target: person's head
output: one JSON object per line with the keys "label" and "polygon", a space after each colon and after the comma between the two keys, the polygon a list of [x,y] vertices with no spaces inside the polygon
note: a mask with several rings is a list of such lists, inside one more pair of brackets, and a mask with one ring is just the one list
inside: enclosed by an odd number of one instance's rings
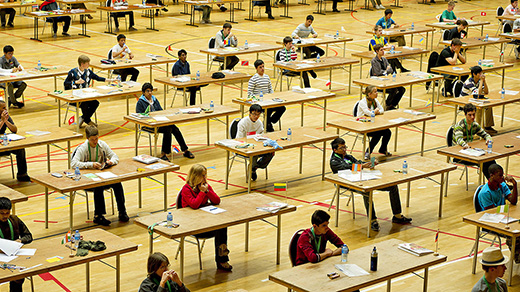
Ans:
{"label": "person's head", "polygon": [[386,9],[384,12],[385,16],[386,19],[390,19],[392,17],[393,13],[394,12],[390,9]]}
{"label": "person's head", "polygon": [[382,27],[379,25],[375,25],[374,28],[374,34],[379,37],[380,36],[382,35],[382,31],[383,31]]}
{"label": "person's head", "polygon": [[481,67],[479,66],[474,66],[470,68],[471,74],[474,80],[476,81],[480,80],[480,78],[482,74],[483,71]]}
{"label": "person's head", "polygon": [[187,178],[186,180],[187,184],[193,188],[201,184],[202,183],[206,183],[207,174],[207,170],[206,167],[201,164],[194,164],[190,169],[188,172]]}
{"label": "person's head", "polygon": [[518,8],[518,0],[511,0],[511,5],[516,8],[517,6]]}
{"label": "person's head", "polygon": [[151,83],[147,82],[142,85],[142,94],[149,100],[153,99],[152,98],[153,92],[153,87]]}
{"label": "person's head", "polygon": [[170,264],[168,258],[163,254],[159,252],[156,252],[150,255],[149,255],[147,263],[147,271],[149,276],[155,273],[157,275],[162,278],[162,274],[166,271],[168,271]]}
{"label": "person's head", "polygon": [[456,25],[458,25],[458,30],[461,31],[467,28],[468,26],[468,25],[467,21],[463,19],[460,19],[456,21]]}
{"label": "person's head", "polygon": [[455,6],[455,2],[452,0],[450,0],[448,3],[448,9],[446,10],[451,11],[453,10]]}
{"label": "person's head", "polygon": [[0,197],[0,222],[6,222],[11,212],[12,204],[9,198],[5,197]]}
{"label": "person's head", "polygon": [[346,154],[346,149],[347,149],[345,141],[343,138],[338,137],[331,142],[331,145],[333,152],[338,154],[342,156]]}
{"label": "person's head", "polygon": [[451,45],[450,47],[453,52],[457,51],[461,51],[460,50],[462,46],[462,42],[459,38],[455,38],[451,40]]}
{"label": "person's head", "polygon": [[312,15],[307,15],[305,23],[305,26],[308,27],[312,24],[314,20],[314,16]]}
{"label": "person's head", "polygon": [[94,125],[87,125],[85,129],[86,137],[90,146],[92,147],[96,147],[97,144],[99,139],[99,133],[97,127]]}
{"label": "person's head", "polygon": [[486,275],[486,279],[489,275],[493,279],[495,279],[503,276],[506,270],[506,265],[510,259],[508,257],[503,255],[501,249],[498,247],[493,246],[487,248],[482,252],[482,256],[480,260],[479,260]]}
{"label": "person's head", "polygon": [[468,103],[463,107],[463,110],[465,115],[466,121],[468,124],[468,125],[473,123],[475,119],[476,110],[476,106],[474,104]]}
{"label": "person's head", "polygon": [[375,53],[376,53],[378,57],[382,57],[384,54],[384,46],[381,44],[377,44],[373,46],[373,49]]}
{"label": "person's head", "polygon": [[232,28],[232,25],[229,23],[225,23],[223,26],[223,31],[225,35],[229,34]]}
{"label": "person's head", "polygon": [[366,87],[364,92],[366,96],[367,100],[368,100],[372,101],[376,99],[378,94],[377,91],[377,87],[372,85],[370,85]]}
{"label": "person's head", "polygon": [[500,184],[503,182],[504,182],[504,174],[503,169],[500,165],[496,164],[491,164],[488,169],[490,177],[489,178],[489,182]]}
{"label": "person's head", "polygon": [[263,61],[264,60],[259,59],[254,62],[254,65],[257,73],[262,76],[264,74],[265,70],[265,65]]}
{"label": "person's head", "polygon": [[260,115],[264,112],[264,109],[258,104],[253,104],[249,109],[249,116],[252,121],[255,122],[259,119]]}
{"label": "person's head", "polygon": [[325,234],[329,229],[328,225],[329,223],[330,215],[326,212],[322,210],[316,210],[313,214],[311,218],[311,222],[314,229],[315,234],[318,235]]}
{"label": "person's head", "polygon": [[183,62],[186,62],[187,56],[187,51],[183,49],[182,49],[178,51],[178,55],[179,59]]}
{"label": "person's head", "polygon": [[6,58],[6,59],[10,60],[13,56],[14,52],[14,48],[10,45],[5,45],[3,49],[4,55]]}
{"label": "person's head", "polygon": [[125,44],[126,40],[126,36],[123,34],[119,34],[117,37],[117,41],[120,46],[123,47]]}
{"label": "person's head", "polygon": [[287,50],[291,48],[293,44],[293,40],[292,37],[288,36],[286,36],[286,38],[285,36],[283,40],[283,44],[285,48],[286,50],[287,48]]}
{"label": "person's head", "polygon": [[83,70],[88,69],[88,68],[90,65],[90,58],[88,56],[84,55],[80,55],[78,58],[78,64],[80,69]]}
{"label": "person's head", "polygon": [[7,111],[7,107],[6,104],[4,100],[0,100],[0,114],[4,112],[6,109]]}

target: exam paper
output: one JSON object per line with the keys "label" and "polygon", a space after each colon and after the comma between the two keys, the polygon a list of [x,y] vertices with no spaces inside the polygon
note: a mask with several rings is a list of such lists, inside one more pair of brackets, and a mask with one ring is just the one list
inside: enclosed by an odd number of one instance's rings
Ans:
{"label": "exam paper", "polygon": [[411,110],[405,110],[402,112],[407,113],[414,115],[422,115],[426,113],[423,112]]}
{"label": "exam paper", "polygon": [[35,254],[36,250],[37,249],[26,248],[22,248],[15,254],[18,256],[33,256]]}
{"label": "exam paper", "polygon": [[347,170],[340,172],[338,172],[338,176],[352,182],[366,181],[367,180],[380,179],[382,175],[381,171],[379,170],[365,170],[363,169],[360,176],[360,172],[352,173],[352,171],[351,170]]}
{"label": "exam paper", "polygon": [[462,149],[458,152],[468,155],[477,157],[485,154],[485,151],[483,149],[475,148],[469,148],[467,149]]}
{"label": "exam paper", "polygon": [[226,212],[226,210],[218,207],[212,206],[206,206],[204,207],[198,209],[200,209],[207,212],[214,214],[217,214],[221,213]]}
{"label": "exam paper", "polygon": [[14,259],[15,259],[19,256],[8,256],[4,254],[1,254],[0,252],[0,262],[4,262],[7,263]]}
{"label": "exam paper", "polygon": [[162,168],[169,166],[168,165],[161,163],[156,163],[154,164],[153,164],[146,166],[146,168],[154,170]]}
{"label": "exam paper", "polygon": [[15,141],[25,139],[26,137],[16,134],[12,133],[8,134],[7,135],[8,139],[11,141]]}
{"label": "exam paper", "polygon": [[33,131],[26,131],[26,135],[27,134],[35,136],[40,136],[49,134],[52,132],[46,131],[35,130]]}
{"label": "exam paper", "polygon": [[102,172],[96,173],[97,176],[104,179],[115,178],[118,176],[109,171],[105,171],[107,172]]}
{"label": "exam paper", "polygon": [[500,223],[507,224],[512,223],[520,220],[512,217],[505,217],[504,219],[500,220]]}
{"label": "exam paper", "polygon": [[100,85],[102,86],[96,86],[96,88],[103,90],[111,90],[113,87],[105,85]]}
{"label": "exam paper", "polygon": [[169,119],[165,116],[154,116],[153,119],[155,119],[157,121],[169,121]]}
{"label": "exam paper", "polygon": [[480,219],[478,220],[480,221],[492,223],[498,223],[503,219],[506,217],[506,216],[502,214],[490,213],[484,213]]}
{"label": "exam paper", "polygon": [[[195,108],[181,109],[180,108],[180,112],[184,114],[187,114],[193,112],[200,112],[201,110],[201,108],[199,107],[193,107]],[[153,118],[157,120],[157,118],[155,117]]]}
{"label": "exam paper", "polygon": [[369,273],[357,265],[355,264],[335,264],[336,269],[337,269],[343,273],[347,276],[352,277],[367,275],[369,275]]}
{"label": "exam paper", "polygon": [[395,119],[389,120],[389,122],[394,123],[401,123],[406,122],[411,120],[407,118],[399,117],[401,118],[397,118]]}
{"label": "exam paper", "polygon": [[15,241],[3,239],[4,238],[0,238],[0,250],[6,254],[8,256],[14,256],[19,250],[23,245],[24,244]]}
{"label": "exam paper", "polygon": [[518,95],[520,93],[519,91],[509,90],[505,90],[505,95]]}

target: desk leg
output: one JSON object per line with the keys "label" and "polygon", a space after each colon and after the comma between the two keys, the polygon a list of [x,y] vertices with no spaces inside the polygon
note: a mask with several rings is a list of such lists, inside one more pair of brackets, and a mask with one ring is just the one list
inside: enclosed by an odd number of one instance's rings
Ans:
{"label": "desk leg", "polygon": [[483,59],[485,59],[486,49],[487,46],[484,46],[483,49]]}
{"label": "desk leg", "polygon": [[207,72],[209,72],[210,63],[210,59],[211,55],[209,54],[207,54],[207,65],[206,63],[207,67]]}
{"label": "desk leg", "polygon": [[425,292],[427,291],[428,283],[428,275],[429,269],[427,266],[424,270],[423,288],[423,290]]}
{"label": "desk leg", "polygon": [[248,172],[246,178],[247,176],[248,184],[248,193],[252,192],[251,191],[251,182],[252,168],[252,164],[253,158],[251,155],[249,158]]}
{"label": "desk leg", "polygon": [[154,127],[154,156],[157,156],[157,149],[158,133],[158,128],[156,127]]}
{"label": "desk leg", "polygon": [[67,151],[68,165],[68,169],[71,169],[71,160],[70,141],[67,141]]}
{"label": "desk leg", "polygon": [[349,67],[349,89],[348,93],[351,94],[351,90],[352,78],[352,64],[350,64]]}
{"label": "desk leg", "polygon": [[[386,102],[386,89],[383,89],[382,100],[382,105],[385,111],[386,109],[387,111]],[[362,95],[362,90],[361,93]]]}
{"label": "desk leg", "polygon": [[330,79],[329,87],[329,91],[331,90],[332,82],[332,66],[329,71],[329,81]]}
{"label": "desk leg", "polygon": [[[436,84],[435,86],[435,81],[432,81],[431,85],[432,84],[433,84],[432,93],[431,110],[431,112],[434,112],[435,95],[435,90]],[[439,97],[439,92],[438,94],[438,99]],[[439,88],[440,90],[440,85]]]}
{"label": "desk leg", "polygon": [[412,93],[413,85],[410,85],[409,101],[409,107],[412,107]]}
{"label": "desk leg", "polygon": [[142,178],[138,178],[138,207],[141,208],[142,208]]}
{"label": "desk leg", "polygon": [[[420,57],[420,71],[422,71],[423,61],[423,54],[421,54]],[[432,39],[433,37],[433,32],[432,34]]]}
{"label": "desk leg", "polygon": [[220,104],[223,105],[223,96],[224,86],[224,82],[222,82],[221,85],[221,93]]}
{"label": "desk leg", "polygon": [[512,286],[512,279],[513,265],[515,256],[516,242],[517,238],[514,236],[512,236],[512,247],[509,264],[509,284],[507,285]]}
{"label": "desk leg", "polygon": [[[363,58],[360,58],[360,79],[362,78],[362,74],[363,70],[362,72],[363,64]],[[362,92],[362,87],[361,90]]]}
{"label": "desk leg", "polygon": [[168,85],[164,84],[164,91],[163,96],[164,96],[163,100],[163,104],[165,108],[167,107],[166,103],[167,93],[167,86]]}
{"label": "desk leg", "polygon": [[76,128],[76,132],[79,133],[80,133],[79,120],[79,113],[81,102],[77,102],[77,107],[75,113]]}
{"label": "desk leg", "polygon": [[397,146],[398,134],[398,127],[395,127],[395,131],[394,144],[394,152],[398,151],[397,150]]}
{"label": "desk leg", "polygon": [[505,68],[503,68],[502,71],[502,83],[501,84],[503,89],[504,87],[504,83],[505,79],[504,81],[505,77]]}
{"label": "desk leg", "polygon": [[454,111],[454,120],[452,124],[454,126],[457,122],[457,115],[458,107],[460,106],[456,105],[455,104]]}
{"label": "desk leg", "polygon": [[138,135],[139,137],[138,132],[138,125],[136,122],[135,127],[135,154],[137,157],[138,153]]}
{"label": "desk leg", "polygon": [[[475,274],[476,270],[477,259],[478,251],[480,249],[478,249],[480,233],[480,228],[478,225],[476,228],[476,234],[474,246],[475,247],[474,252],[472,264],[472,274]],[[514,261],[511,258],[510,263]],[[513,270],[511,269],[510,269],[511,271]]]}
{"label": "desk leg", "polygon": [[301,103],[301,127],[303,127],[304,123],[304,103]]}
{"label": "desk leg", "polygon": [[207,136],[207,146],[209,146],[210,140],[210,132],[209,119],[206,120]]}
{"label": "desk leg", "polygon": [[86,262],[86,291],[89,292],[90,290],[90,263],[88,262]]}
{"label": "desk leg", "polygon": [[127,94],[126,97],[126,113],[127,115],[131,114],[129,112],[129,98]]}
{"label": "desk leg", "polygon": [[281,238],[281,233],[282,223],[281,214],[278,214],[277,217],[277,247],[276,260],[276,264],[279,265],[280,263],[280,256]]}
{"label": "desk leg", "polygon": [[367,133],[364,133],[363,138],[363,147],[362,152],[363,156],[366,150],[366,142],[368,138],[367,135]]}
{"label": "desk leg", "polygon": [[74,192],[70,192],[69,197],[69,230],[73,230],[73,206],[74,202],[75,194]]}
{"label": "desk leg", "polygon": [[[225,130],[226,134],[226,139],[229,139],[229,131],[227,129],[229,129],[229,115],[226,115],[226,132]],[[242,116],[243,118],[243,106],[241,106]]]}
{"label": "desk leg", "polygon": [[510,156],[508,156],[506,157],[506,161],[505,174],[507,174],[508,173],[509,159]]}
{"label": "desk leg", "polygon": [[61,127],[61,101],[62,100],[58,99],[58,126]]}
{"label": "desk leg", "polygon": [[184,281],[184,253],[185,237],[181,237],[179,245],[180,249],[180,269],[179,267],[180,273],[180,277],[181,281]]}
{"label": "desk leg", "polygon": [[325,170],[326,153],[326,142],[323,142],[322,164],[322,181],[324,180]]}
{"label": "desk leg", "polygon": [[423,121],[423,130],[421,134],[421,156],[423,156],[424,152],[425,135],[425,133],[426,121]]}
{"label": "desk leg", "polygon": [[[324,99],[324,108],[323,125],[323,130],[326,131],[326,127],[327,113],[327,99]],[[49,171],[50,173],[50,170]]]}
{"label": "desk leg", "polygon": [[249,222],[246,222],[245,227],[245,252],[248,252],[249,248]]}
{"label": "desk leg", "polygon": [[46,145],[47,151],[47,170],[49,174],[51,172],[50,161],[50,144],[48,144]]}
{"label": "desk leg", "polygon": [[339,204],[340,198],[339,200],[340,194],[340,186],[339,184],[335,184],[336,188],[336,222],[335,227],[338,227],[339,223]]}
{"label": "desk leg", "polygon": [[167,172],[165,172],[164,175],[164,195],[163,193],[164,199],[164,210],[166,213],[167,209],[167,205],[168,207],[167,202],[168,204],[167,199]]}
{"label": "desk leg", "polygon": [[242,99],[243,95],[243,81],[245,80],[241,79],[241,83],[240,96]]}
{"label": "desk leg", "polygon": [[370,233],[371,227],[370,227],[372,219],[373,205],[373,191],[370,191],[368,195],[369,197],[369,208],[367,218],[367,237],[370,238]]}
{"label": "desk leg", "polygon": [[442,210],[443,198],[444,180],[444,173],[441,174],[440,188],[439,207],[438,216],[439,218],[442,217]]}
{"label": "desk leg", "polygon": [[391,290],[391,279],[388,279],[387,282],[387,292],[390,292]]}
{"label": "desk leg", "polygon": [[227,191],[228,187],[229,171],[230,171],[229,168],[229,157],[230,153],[227,149],[226,151],[226,169],[225,184],[225,188]]}
{"label": "desk leg", "polygon": [[120,286],[121,282],[120,275],[120,254],[116,255],[116,291],[119,292],[121,291],[121,287]]}
{"label": "desk leg", "polygon": [[45,187],[45,228],[48,229],[49,209],[48,195],[49,197],[48,187]]}
{"label": "desk leg", "polygon": [[[153,81],[152,77],[153,79],[152,69],[152,65],[149,66],[150,76],[150,83],[154,82]],[[153,13],[152,14],[153,16]]]}
{"label": "desk leg", "polygon": [[481,185],[483,180],[483,163],[479,163],[480,172],[479,175],[479,185]]}
{"label": "desk leg", "polygon": [[153,254],[153,231],[150,235],[149,233],[149,253],[150,255]]}
{"label": "desk leg", "polygon": [[[444,193],[444,197],[447,197],[448,192],[449,178],[449,172],[447,172],[446,175],[445,188]],[[448,155],[447,159],[447,163],[450,163],[450,158]]]}
{"label": "desk leg", "polygon": [[506,104],[502,105],[502,111],[501,122],[501,126],[502,128],[504,123],[505,109],[505,105]]}
{"label": "desk leg", "polygon": [[303,150],[303,146],[300,146],[300,152],[299,167],[299,173],[302,174],[303,162],[302,164]]}
{"label": "desk leg", "polygon": [[411,190],[410,191],[411,187],[411,182],[407,182],[407,192],[406,207],[409,207],[410,196]]}

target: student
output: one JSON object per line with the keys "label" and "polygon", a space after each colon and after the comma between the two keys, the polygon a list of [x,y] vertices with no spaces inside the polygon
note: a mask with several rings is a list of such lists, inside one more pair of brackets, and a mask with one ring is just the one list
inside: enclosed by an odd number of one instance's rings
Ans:
{"label": "student", "polygon": [[207,24],[211,24],[210,16],[212,11],[212,7],[209,5],[195,5],[194,8],[196,10],[202,10],[202,18],[201,22],[202,24],[206,23]]}
{"label": "student", "polygon": [[256,1],[252,1],[254,7],[255,6],[265,6],[265,12],[268,16],[268,19],[274,19],[274,17],[272,15],[272,11],[271,7],[270,0],[258,0]]}
{"label": "student", "polygon": [[159,252],[154,253],[149,255],[147,262],[147,268],[148,276],[144,279],[139,288],[138,292],[191,292],[183,283],[180,279],[178,274],[172,269],[170,271],[170,263],[167,257],[163,254]]}
{"label": "student", "polygon": [[[9,18],[7,24],[8,27],[14,27],[14,20],[16,12],[14,8],[2,8],[1,10],[0,8],[0,13],[1,27],[4,28],[5,28],[6,24],[6,14],[9,14]],[[2,1],[5,2],[15,2],[15,0],[8,0],[6,1]]]}
{"label": "student", "polygon": [[[289,62],[293,61],[297,59],[297,54],[294,47],[293,42],[293,38],[286,36],[283,40],[283,48],[278,51],[276,55],[276,61]],[[317,74],[312,70],[307,71],[301,71],[301,78],[303,79],[303,83],[305,88],[309,88],[311,87],[308,75],[310,73],[313,78],[317,78]],[[299,72],[284,70],[283,73],[289,76],[300,76]]]}
{"label": "student", "polygon": [[[187,58],[187,54],[186,50],[182,49],[178,51],[178,56],[179,58],[174,65],[172,69],[172,76],[185,75],[189,75],[191,74],[189,61],[188,63]],[[195,105],[196,103],[196,92],[201,89],[199,88],[208,85],[203,85],[201,86],[197,86],[187,87],[186,90],[189,91],[190,95],[190,105]]]}
{"label": "student", "polygon": [[508,257],[503,255],[500,247],[491,246],[483,250],[482,257],[479,261],[482,265],[482,269],[484,270],[484,275],[474,286],[470,292],[490,292],[494,291],[499,292],[508,292],[508,287],[506,281],[502,278],[506,270],[506,265],[509,261]]}
{"label": "student", "polygon": [[[259,96],[261,93],[266,94],[270,94],[274,93],[271,82],[269,76],[265,72],[265,65],[263,61],[259,59],[254,62],[256,73],[248,82],[248,96]],[[286,110],[286,106],[282,106],[278,107],[272,108],[267,109],[266,126],[266,132],[274,132],[273,124],[277,123],[283,114]]]}
{"label": "student", "polygon": [[[161,157],[162,160],[169,161],[168,156],[171,155],[172,135],[173,135],[179,144],[183,152],[183,156],[190,159],[194,159],[194,155],[189,151],[182,134],[179,128],[175,125],[171,125],[167,126],[159,127],[158,132],[163,134],[162,148]],[[148,82],[143,84],[142,89],[142,95],[137,102],[136,107],[136,113],[144,113],[147,111],[151,112],[163,110],[157,98],[153,94],[153,86]]]}
{"label": "student", "polygon": [[[331,142],[333,153],[330,160],[330,166],[333,173],[337,173],[341,170],[348,170],[352,169],[352,164],[362,164],[362,168],[370,168],[372,163],[358,160],[351,155],[347,155],[347,148],[344,139],[340,138],[337,138]],[[400,202],[399,190],[397,186],[392,186],[379,190],[389,192],[389,197],[393,214],[392,223],[401,224],[406,224],[411,222],[413,218],[408,218],[402,215],[401,200]],[[380,226],[377,220],[375,209],[372,203],[372,214],[371,229],[376,232],[380,230]],[[363,196],[364,203],[367,215],[369,211],[369,200],[368,193],[364,193]],[[377,158],[374,164],[378,164]]]}
{"label": "student", "polygon": [[[221,200],[219,197],[208,183],[207,180],[207,171],[206,167],[200,164],[194,164],[190,169],[187,176],[186,183],[181,190],[180,194],[182,199],[182,208],[189,207],[196,209],[210,205],[219,205]],[[215,259],[218,270],[231,271],[232,267],[229,263],[229,250],[227,247],[227,227],[221,229],[197,234],[198,236],[205,237],[215,237]]]}
{"label": "student", "polygon": [[[388,47],[388,42],[386,38],[382,36],[382,27],[378,25],[375,25],[374,30],[374,35],[370,41],[369,44],[369,50],[374,51],[374,46],[378,44],[382,45],[384,48]],[[411,71],[405,68],[404,68],[398,58],[391,58],[393,59],[388,59],[388,61],[392,67],[392,68],[395,72],[398,67],[402,73],[408,72]]]}
{"label": "student", "polygon": [[[492,137],[475,121],[476,109],[475,105],[468,103],[463,108],[465,118],[461,120],[454,126],[453,135],[453,142],[458,145],[463,147],[464,150],[471,147],[467,144],[473,141],[475,134],[482,138],[486,140],[486,144],[492,141]],[[497,163],[493,160],[488,162],[484,162],[482,171],[485,177],[489,180],[490,175],[488,169],[491,165]]]}
{"label": "student", "polygon": [[[24,70],[23,66],[22,66],[14,56],[14,48],[10,45],[6,45],[3,49],[4,55],[0,59],[0,72],[6,74],[20,72]],[[24,107],[24,103],[16,101],[22,96],[27,86],[26,82],[20,81],[16,81],[14,82],[10,82],[7,88],[8,98],[9,102],[9,106],[13,105],[19,108]],[[2,83],[0,86],[4,88],[6,87],[6,83]],[[14,88],[17,88],[16,92],[14,92]]]}
{"label": "student", "polygon": [[[513,15],[520,15],[520,11],[518,8],[518,0],[511,0],[510,2],[511,4],[506,7],[502,15],[504,16]],[[503,24],[508,23],[512,26],[513,26],[513,21],[509,20],[503,20]]]}
{"label": "student", "polygon": [[[330,215],[326,212],[322,210],[316,210],[313,214],[311,218],[312,227],[303,232],[297,242],[296,259],[295,266],[301,265],[309,262],[314,263],[320,262],[329,257],[341,255],[341,250],[344,243],[328,226],[329,225]],[[331,243],[336,247],[335,251],[327,247],[327,242]]]}
{"label": "student", "polygon": [[[71,21],[71,17],[69,16],[60,16],[58,17],[50,17],[46,18],[46,22],[52,22],[53,30],[53,37],[55,38],[57,37],[58,23],[59,22],[64,22],[62,35],[67,36],[71,36],[68,33]],[[58,4],[57,4],[55,0],[46,0],[40,5],[39,9],[42,11],[51,11],[60,10],[60,8]]]}
{"label": "student", "polygon": [[440,22],[445,22],[454,23],[457,19],[454,12],[453,11],[455,6],[455,2],[452,0],[450,0],[448,3],[447,9],[443,11],[439,19]]}
{"label": "student", "polygon": [[[237,138],[244,138],[249,135],[262,134],[264,131],[263,124],[259,119],[260,115],[264,112],[263,108],[257,104],[253,104],[249,109],[249,116],[242,118],[238,124]],[[256,181],[257,177],[256,169],[265,169],[271,161],[274,156],[274,152],[270,153],[260,155],[252,157],[252,169],[251,180]]]}
{"label": "student", "polygon": [[[118,34],[119,30],[119,22],[118,18],[121,17],[126,17],[126,15],[129,15],[129,26],[128,30],[131,31],[137,31],[137,30],[134,26],[135,24],[134,19],[134,15],[132,11],[124,11],[120,12],[111,12],[109,16],[114,18],[114,22],[116,29],[113,31]],[[127,6],[129,5],[127,1],[128,0],[107,0],[106,2],[106,6],[109,7],[114,7]]]}
{"label": "student", "polygon": [[[74,170],[77,166],[80,169],[96,169],[100,170],[106,167],[110,167],[119,163],[119,158],[111,149],[106,142],[99,140],[99,133],[97,127],[93,125],[88,125],[85,130],[87,140],[78,146],[73,153],[71,160],[71,165]],[[95,206],[93,223],[101,225],[108,226],[112,223],[103,216],[106,212],[104,194],[104,190],[111,188],[116,199],[119,215],[119,222],[128,222],[129,218],[126,211],[124,191],[121,182],[93,188],[94,196],[94,206]]]}
{"label": "student", "polygon": [[[307,38],[311,36],[316,39],[318,36],[317,32],[313,29],[312,24],[314,20],[313,15],[308,15],[305,22],[297,26],[291,35],[293,39],[298,39]],[[324,50],[316,46],[307,46],[302,48],[304,54],[304,58],[315,58],[318,54],[323,57],[325,54]]]}
{"label": "student", "polygon": [[450,29],[445,40],[451,40],[456,38],[458,39],[462,39],[466,37],[467,33],[466,28],[467,30],[468,25],[467,21],[463,19],[460,19],[455,22],[457,26]]}
{"label": "student", "polygon": [[[218,32],[215,37],[215,48],[234,47],[238,46],[238,40],[236,36],[231,32],[232,26],[230,23],[226,23],[223,25],[223,29]],[[239,62],[239,58],[235,56],[227,56],[226,60],[225,68],[231,71],[238,62]],[[224,63],[221,67],[221,70],[223,70]]]}
{"label": "student", "polygon": [[[383,29],[398,28],[400,26],[391,18],[394,12],[390,9],[386,9],[384,12],[385,15],[377,21],[376,25],[380,25]],[[392,42],[398,42],[399,47],[400,46],[406,46],[406,41],[404,37],[405,36],[399,36],[395,37],[391,37],[389,41]]]}
{"label": "student", "polygon": [[[68,90],[82,88],[86,88],[90,87],[91,80],[94,80],[103,82],[107,81],[110,82],[115,80],[113,79],[106,79],[97,75],[89,68],[90,64],[90,57],[81,54],[78,58],[78,67],[70,70],[64,82],[64,86],[65,90]],[[81,102],[80,107],[82,111],[82,115],[79,119],[79,128],[84,123],[97,126],[91,119],[99,105],[99,101],[95,100]]]}
{"label": "student", "polygon": [[[512,28],[514,33],[516,33],[520,32],[520,19],[516,19],[513,23],[513,24]],[[516,59],[519,59],[520,57],[520,41],[516,40],[511,41],[513,42],[517,45],[518,45],[514,51]]]}
{"label": "student", "polygon": [[[27,173],[27,168],[26,153],[24,148],[15,150],[0,152],[0,155],[4,155],[13,154],[16,156],[17,168],[17,180],[21,182],[31,182],[30,178]],[[18,129],[8,112],[7,107],[5,101],[0,100],[0,135],[6,134],[6,130],[9,129],[11,133],[17,133]]]}
{"label": "student", "polygon": [[[371,61],[370,76],[391,76],[394,72],[388,61],[384,56],[384,49],[382,45],[378,44],[373,47],[376,55]],[[401,87],[392,88],[385,90],[388,92],[388,96],[386,100],[386,109],[389,110],[397,109],[399,107],[399,103],[406,90],[404,87],[400,86]],[[377,91],[376,96],[377,98]]]}
{"label": "student", "polygon": [[[436,67],[451,65],[456,65],[458,59],[462,64],[466,64],[466,60],[461,52],[462,43],[460,39],[456,38],[452,40],[450,46],[443,49],[439,55],[435,68]],[[442,93],[445,97],[449,94],[453,95],[452,88],[452,84],[456,77],[456,76],[444,74],[444,88],[442,89]]]}
{"label": "student", "polygon": [[[164,6],[164,3],[162,0],[146,0],[146,4],[153,4],[157,5]],[[161,10],[165,12],[168,12],[168,9],[165,7],[163,7]],[[158,16],[159,14],[159,9],[156,9],[155,16]]]}
{"label": "student", "polygon": [[[483,210],[493,209],[506,204],[505,200],[507,199],[512,205],[516,205],[518,200],[517,182],[512,176],[504,175],[503,168],[497,164],[493,164],[489,166],[489,175],[488,183],[483,185],[478,196],[478,203]],[[520,263],[520,242],[517,241],[515,245],[515,262]],[[506,243],[511,251],[512,249],[512,242],[511,237],[507,236]],[[507,182],[512,185],[511,189],[505,182]]]}
{"label": "student", "polygon": [[[482,95],[487,95],[489,92],[488,86],[486,82],[486,78],[480,66],[474,66],[470,68],[471,73],[471,77],[466,80],[462,89],[461,96],[466,96],[475,94]],[[485,117],[484,122],[484,128],[486,132],[492,135],[497,134],[497,131],[492,127],[494,124],[493,112],[492,107],[484,110]],[[483,111],[477,110],[476,120],[480,120],[480,117]]]}
{"label": "student", "polygon": [[382,5],[381,0],[371,0],[371,2],[374,8],[377,9],[384,9],[386,8]]}
{"label": "student", "polygon": [[[126,44],[126,36],[120,33],[117,37],[117,44],[112,47],[108,53],[108,60],[128,58],[129,59],[133,59],[134,55]],[[116,69],[113,73],[121,76],[121,81],[126,81],[128,75],[132,75],[131,76],[130,80],[136,82],[139,75],[139,71],[136,68],[132,67],[130,68]]]}
{"label": "student", "polygon": [[[32,234],[22,220],[15,215],[11,215],[12,204],[9,198],[5,197],[0,197],[0,237],[3,239],[15,241],[24,244],[30,244],[33,240]],[[10,281],[9,286],[9,292],[22,292],[23,288],[24,278],[18,280]]]}

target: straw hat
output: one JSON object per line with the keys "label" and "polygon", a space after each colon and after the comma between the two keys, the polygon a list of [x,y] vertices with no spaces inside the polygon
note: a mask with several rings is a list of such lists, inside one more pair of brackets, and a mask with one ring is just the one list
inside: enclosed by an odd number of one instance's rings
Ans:
{"label": "straw hat", "polygon": [[482,257],[480,260],[480,263],[487,266],[499,266],[503,264],[505,264],[509,261],[508,257],[503,255],[499,247],[489,247],[483,250]]}

